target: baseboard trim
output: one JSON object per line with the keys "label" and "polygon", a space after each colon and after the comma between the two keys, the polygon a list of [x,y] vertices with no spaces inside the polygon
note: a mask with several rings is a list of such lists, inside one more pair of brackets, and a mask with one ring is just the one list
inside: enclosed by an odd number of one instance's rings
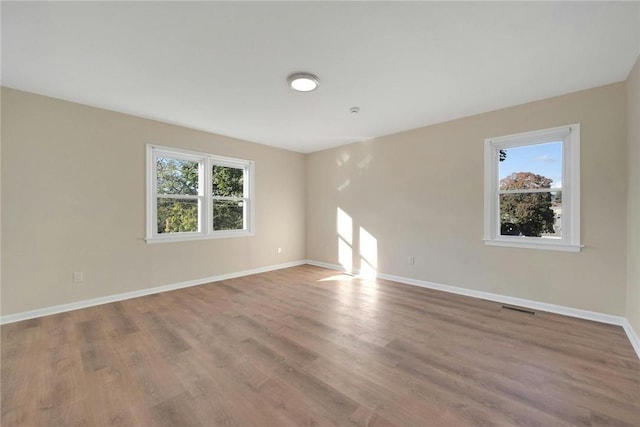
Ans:
{"label": "baseboard trim", "polygon": [[636,332],[627,319],[624,319],[623,327],[631,343],[631,344],[640,359],[640,339]]}
{"label": "baseboard trim", "polygon": [[617,316],[591,311],[525,299],[463,288],[401,277],[392,275],[380,274],[378,277],[385,279],[452,293],[493,301],[505,304],[519,306],[528,308],[567,316],[577,318],[615,325],[622,326],[625,319],[621,316]]}
{"label": "baseboard trim", "polygon": [[[609,324],[620,326],[623,328],[630,342],[638,357],[640,358],[640,340],[636,332],[625,317],[612,315],[591,311],[519,298],[458,287],[399,276],[381,273],[377,273],[376,276],[378,278],[421,287],[482,299],[544,311],[567,316]],[[327,263],[313,260],[307,260],[307,264],[352,274],[359,274],[358,269],[353,269],[349,270],[340,265]]]}
{"label": "baseboard trim", "polygon": [[[359,274],[358,270],[354,269],[348,270],[340,265],[311,260],[300,260],[291,262],[268,266],[171,284],[101,297],[7,315],[0,316],[0,324],[7,324],[40,317],[144,296],[235,278],[307,264],[350,274]],[[530,300],[447,285],[399,276],[381,273],[376,273],[378,278],[415,286],[513,305],[609,324],[622,326],[634,350],[640,359],[640,339],[636,332],[626,318],[607,314]]]}
{"label": "baseboard trim", "polygon": [[120,301],[139,297],[169,291],[235,278],[282,269],[306,264],[305,260],[296,261],[225,274],[213,276],[171,284],[101,297],[65,304],[59,305],[2,316],[0,316],[0,324],[7,324],[49,315]]}

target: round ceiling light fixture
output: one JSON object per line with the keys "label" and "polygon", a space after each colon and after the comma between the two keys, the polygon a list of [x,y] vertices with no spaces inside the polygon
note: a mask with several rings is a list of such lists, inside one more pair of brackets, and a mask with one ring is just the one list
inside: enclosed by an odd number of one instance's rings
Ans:
{"label": "round ceiling light fixture", "polygon": [[304,92],[309,92],[314,90],[318,87],[320,82],[318,77],[313,74],[305,72],[297,72],[292,74],[287,77],[287,81],[291,88],[297,91]]}

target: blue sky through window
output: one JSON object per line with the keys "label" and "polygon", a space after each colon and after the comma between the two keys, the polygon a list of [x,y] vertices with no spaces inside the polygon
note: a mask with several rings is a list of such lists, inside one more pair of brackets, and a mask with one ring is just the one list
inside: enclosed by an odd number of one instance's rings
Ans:
{"label": "blue sky through window", "polygon": [[531,172],[552,179],[552,188],[556,188],[561,186],[562,174],[562,142],[551,142],[549,143],[531,145],[506,149],[507,156],[505,160],[499,163],[499,179],[502,179],[511,174],[517,172]]}

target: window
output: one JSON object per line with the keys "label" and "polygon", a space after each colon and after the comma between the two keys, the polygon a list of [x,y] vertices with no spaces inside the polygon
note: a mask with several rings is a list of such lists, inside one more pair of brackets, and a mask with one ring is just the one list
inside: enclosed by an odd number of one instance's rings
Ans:
{"label": "window", "polygon": [[249,161],[172,148],[147,145],[147,222],[146,239],[148,243],[229,237],[249,235],[253,234],[253,162]]}
{"label": "window", "polygon": [[580,124],[487,139],[485,141],[485,243],[489,245],[573,251],[580,251],[580,201],[579,166]]}

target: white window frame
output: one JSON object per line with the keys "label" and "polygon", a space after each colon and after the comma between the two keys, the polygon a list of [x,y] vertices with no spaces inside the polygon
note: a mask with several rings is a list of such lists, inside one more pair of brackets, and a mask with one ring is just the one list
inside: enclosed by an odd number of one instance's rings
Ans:
{"label": "white window frame", "polygon": [[[579,252],[582,247],[580,243],[580,123],[565,126],[485,139],[484,144],[485,161],[484,192],[485,219],[484,226],[484,241],[486,245]],[[547,143],[556,141],[562,141],[562,153],[563,157],[562,172],[562,187],[554,190],[562,192],[562,217],[563,222],[561,238],[532,237],[528,236],[504,236],[500,234],[499,173],[499,163],[500,150],[531,145]]]}
{"label": "white window frame", "polygon": [[[145,239],[147,243],[157,243],[209,239],[228,238],[254,235],[254,162],[247,160],[182,149],[151,144],[147,144],[146,149],[146,235]],[[198,232],[162,233],[157,233],[157,164],[155,160],[159,157],[165,157],[193,161],[199,163],[198,195],[161,195],[166,198],[189,199],[198,200]],[[235,200],[240,198],[234,198],[214,196],[212,190],[212,166],[223,166],[243,169],[244,173],[243,180],[244,193],[242,198],[243,202],[243,229],[235,230],[213,230],[213,200]]]}

